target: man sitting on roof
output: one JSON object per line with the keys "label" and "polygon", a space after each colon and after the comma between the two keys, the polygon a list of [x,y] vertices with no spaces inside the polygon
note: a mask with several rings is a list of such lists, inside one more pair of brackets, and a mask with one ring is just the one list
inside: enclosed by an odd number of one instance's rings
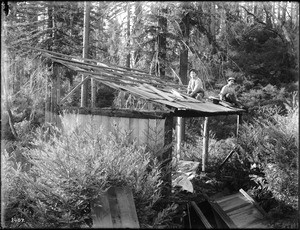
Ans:
{"label": "man sitting on roof", "polygon": [[223,100],[232,104],[240,108],[244,108],[244,107],[237,99],[236,95],[236,91],[235,78],[231,77],[229,77],[227,81],[228,82],[221,90],[220,95],[219,93],[220,99],[221,100]]}
{"label": "man sitting on roof", "polygon": [[200,99],[204,97],[204,85],[201,79],[198,77],[195,69],[191,69],[189,72],[190,78],[188,85],[187,92],[190,96],[196,98],[196,99]]}

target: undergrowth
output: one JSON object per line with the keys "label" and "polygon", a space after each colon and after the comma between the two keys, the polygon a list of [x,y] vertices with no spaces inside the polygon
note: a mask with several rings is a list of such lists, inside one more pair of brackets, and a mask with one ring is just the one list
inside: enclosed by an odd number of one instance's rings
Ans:
{"label": "undergrowth", "polygon": [[[13,153],[9,154],[4,150],[2,154],[2,163],[6,166],[2,168],[3,184],[7,185],[3,188],[4,212],[5,226],[11,228],[23,227],[34,228],[57,227],[61,228],[92,226],[92,221],[90,213],[90,204],[105,192],[111,186],[128,186],[132,188],[137,207],[137,211],[141,227],[152,226],[158,226],[161,218],[175,208],[171,206],[155,211],[151,208],[160,198],[160,191],[161,185],[159,164],[153,157],[153,153],[146,151],[146,146],[126,145],[126,134],[119,132],[117,136],[112,133],[102,133],[101,128],[96,129],[90,125],[91,130],[81,131],[75,129],[71,132],[64,132],[52,126],[51,131],[45,134],[44,129],[39,128],[33,133],[34,137],[30,148],[25,148],[23,154],[31,165],[28,171],[21,170],[21,164],[17,167],[13,167],[14,159],[12,159]],[[22,222],[17,222],[12,218],[18,218]],[[145,171],[147,167],[152,169]]]}

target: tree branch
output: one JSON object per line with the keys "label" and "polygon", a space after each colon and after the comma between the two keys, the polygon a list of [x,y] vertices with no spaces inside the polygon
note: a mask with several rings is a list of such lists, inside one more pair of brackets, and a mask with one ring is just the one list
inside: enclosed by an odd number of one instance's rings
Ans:
{"label": "tree branch", "polygon": [[248,11],[244,6],[240,5],[247,13],[249,15],[253,16],[254,20],[257,22],[266,26],[266,23],[265,23],[257,18],[254,14]]}

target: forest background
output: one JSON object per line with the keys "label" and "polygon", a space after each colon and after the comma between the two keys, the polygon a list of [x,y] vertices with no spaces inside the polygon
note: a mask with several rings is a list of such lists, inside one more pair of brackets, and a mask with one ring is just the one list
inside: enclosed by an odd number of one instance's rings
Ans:
{"label": "forest background", "polygon": [[[240,144],[246,152],[242,169],[233,169],[250,172],[250,165],[260,172],[255,174],[251,171],[252,179],[256,184],[256,197],[271,197],[281,202],[274,215],[284,215],[287,209],[297,210],[298,162],[298,85],[299,63],[299,4],[295,2],[107,2],[79,2],[26,1],[22,2],[9,2],[9,15],[1,14],[1,73],[2,77],[1,92],[2,125],[1,134],[2,146],[1,157],[7,153],[23,159],[23,153],[32,147],[32,138],[37,135],[39,128],[44,126],[45,106],[53,73],[53,65],[34,51],[25,47],[33,47],[70,55],[80,58],[83,53],[84,21],[85,12],[89,12],[88,48],[87,57],[106,63],[143,70],[149,73],[163,78],[169,75],[176,83],[186,85],[188,80],[188,69],[195,68],[206,86],[208,94],[216,95],[229,77],[236,77],[238,85],[238,96],[249,109],[248,113],[244,118],[245,123],[241,129]],[[214,147],[210,147],[211,154],[217,151],[217,145],[228,150],[231,145],[220,140],[232,137],[232,118],[212,119],[211,137],[215,140]],[[186,158],[200,161],[196,149],[200,148],[201,142],[197,139],[201,134],[201,119],[193,119],[187,120],[186,142]],[[96,107],[117,106],[117,92],[99,83],[96,87]],[[7,169],[16,180],[9,180],[6,195],[11,198],[7,205],[22,205],[18,197],[23,193],[11,195],[16,187],[28,186],[19,181],[20,175]],[[71,88],[81,81],[81,76],[62,67],[63,77],[61,95],[65,95]],[[77,90],[64,105],[80,106],[81,92]],[[52,222],[46,216],[36,212],[42,223]],[[4,221],[11,220],[12,212],[10,208]],[[158,222],[145,220],[148,225],[155,226]],[[237,188],[242,187],[240,181],[233,185]],[[32,202],[33,193],[25,196]],[[92,103],[87,95],[87,107]],[[215,154],[216,161],[223,157]],[[131,108],[137,106],[133,100]],[[269,211],[276,208],[268,207]],[[87,88],[91,87],[89,82]]]}

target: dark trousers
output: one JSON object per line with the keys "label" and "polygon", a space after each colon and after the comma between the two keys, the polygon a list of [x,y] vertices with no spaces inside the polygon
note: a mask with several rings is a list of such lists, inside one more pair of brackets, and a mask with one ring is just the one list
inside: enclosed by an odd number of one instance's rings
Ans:
{"label": "dark trousers", "polygon": [[226,101],[230,103],[235,104],[237,105],[237,101],[234,94],[227,93],[224,98],[225,100]]}
{"label": "dark trousers", "polygon": [[235,95],[233,94],[227,93],[229,94],[226,94],[224,98],[226,99],[224,100],[230,103],[235,105],[236,107],[241,108],[247,110],[249,109],[243,105],[239,102],[237,101]]}

